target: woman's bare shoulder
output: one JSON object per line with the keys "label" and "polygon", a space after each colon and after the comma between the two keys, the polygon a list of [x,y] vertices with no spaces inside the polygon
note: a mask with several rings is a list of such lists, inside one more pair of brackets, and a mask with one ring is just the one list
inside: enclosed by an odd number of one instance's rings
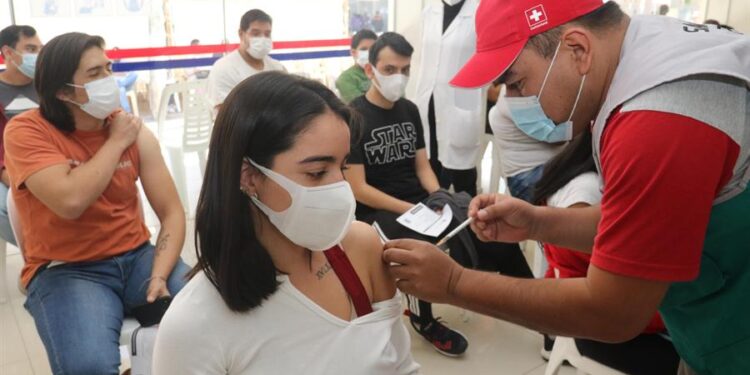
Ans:
{"label": "woman's bare shoulder", "polygon": [[392,298],[395,293],[395,283],[388,272],[386,265],[382,260],[383,248],[382,242],[375,229],[366,223],[355,221],[350,228],[349,232],[342,243],[344,250],[358,272],[361,276],[367,274],[371,283],[373,292],[373,303]]}

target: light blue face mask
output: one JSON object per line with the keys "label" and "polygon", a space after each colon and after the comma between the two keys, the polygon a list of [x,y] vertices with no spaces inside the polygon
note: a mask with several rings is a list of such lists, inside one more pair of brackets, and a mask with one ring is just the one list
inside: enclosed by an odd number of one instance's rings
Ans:
{"label": "light blue face mask", "polygon": [[572,139],[573,127],[572,118],[580,98],[585,81],[586,75],[583,76],[573,108],[567,121],[556,125],[545,113],[540,103],[540,98],[557,56],[561,45],[559,43],[547,72],[538,96],[518,97],[506,97],[505,99],[512,119],[518,128],[530,137],[537,140],[548,143],[556,143],[569,141]]}
{"label": "light blue face mask", "polygon": [[19,65],[13,62],[18,68],[21,73],[28,77],[33,79],[35,74],[35,70],[37,58],[38,54],[32,53],[21,53],[13,49],[14,52],[22,56],[22,63]]}

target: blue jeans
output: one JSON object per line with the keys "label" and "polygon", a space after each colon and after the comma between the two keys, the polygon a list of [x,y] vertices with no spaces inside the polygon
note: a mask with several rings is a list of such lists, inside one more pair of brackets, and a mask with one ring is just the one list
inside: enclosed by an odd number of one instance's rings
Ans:
{"label": "blue jeans", "polygon": [[539,165],[533,169],[525,172],[523,172],[507,178],[508,182],[508,187],[512,196],[523,200],[529,202],[533,199],[533,194],[535,185],[543,175],[544,165]]}
{"label": "blue jeans", "polygon": [[7,242],[17,246],[14,235],[12,231],[8,214],[7,200],[9,191],[9,187],[4,184],[5,183],[0,183],[0,236]]}
{"label": "blue jeans", "polygon": [[[146,303],[146,294],[151,274],[155,248],[148,242],[136,249],[115,257],[94,262],[69,263],[40,270],[28,285],[28,295],[25,306],[32,316],[47,353],[53,374],[117,374],[120,363],[119,339],[123,318],[133,307]],[[185,285],[188,268],[180,259],[168,279],[168,289],[173,296]]]}

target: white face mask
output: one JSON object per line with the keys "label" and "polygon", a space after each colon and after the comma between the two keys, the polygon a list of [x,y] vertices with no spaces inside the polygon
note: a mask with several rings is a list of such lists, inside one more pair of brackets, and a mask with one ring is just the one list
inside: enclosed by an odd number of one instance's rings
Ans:
{"label": "white face mask", "polygon": [[281,186],[290,194],[292,203],[284,212],[276,212],[264,204],[255,196],[251,197],[252,202],[265,213],[273,225],[293,243],[313,251],[325,251],[340,243],[348,232],[350,226],[355,218],[356,201],[350,186],[347,181],[343,181],[325,186],[311,187],[302,186],[279,174],[261,166],[247,158],[245,159],[269,178]]}
{"label": "white face mask", "polygon": [[403,74],[393,74],[389,76],[383,76],[373,65],[373,71],[377,81],[373,81],[373,86],[382,94],[384,98],[391,102],[395,102],[404,96],[405,90],[408,83],[409,77]]}
{"label": "white face mask", "polygon": [[369,51],[367,50],[358,50],[356,61],[357,64],[364,69],[365,67],[369,62]]}
{"label": "white face mask", "polygon": [[250,37],[249,45],[246,51],[254,58],[260,60],[264,58],[269,54],[272,49],[273,45],[272,39],[267,37]]}
{"label": "white face mask", "polygon": [[121,107],[119,86],[114,76],[110,76],[87,83],[83,85],[68,84],[69,86],[81,88],[85,89],[89,99],[87,103],[83,104],[77,103],[71,100],[68,101],[79,106],[83,111],[96,118],[102,120],[106,118]]}

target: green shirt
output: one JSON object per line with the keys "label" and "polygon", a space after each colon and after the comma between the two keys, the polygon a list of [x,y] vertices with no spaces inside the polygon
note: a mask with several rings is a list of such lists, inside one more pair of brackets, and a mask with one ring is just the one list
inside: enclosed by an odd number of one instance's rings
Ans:
{"label": "green shirt", "polygon": [[365,94],[370,87],[370,81],[361,67],[355,64],[340,75],[336,82],[336,88],[338,89],[341,99],[347,104],[356,98]]}
{"label": "green shirt", "polygon": [[750,374],[750,308],[750,240],[750,187],[738,196],[713,207],[704,246],[699,277],[694,281],[672,284],[660,307],[661,312],[669,332],[679,353],[692,369],[700,374],[718,375],[733,374],[739,375]]}

